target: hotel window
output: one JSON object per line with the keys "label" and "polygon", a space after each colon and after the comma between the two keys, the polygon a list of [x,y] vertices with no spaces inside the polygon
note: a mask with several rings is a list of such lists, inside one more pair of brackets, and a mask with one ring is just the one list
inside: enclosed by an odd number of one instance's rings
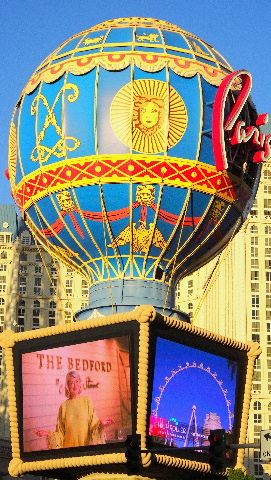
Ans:
{"label": "hotel window", "polygon": [[250,213],[251,216],[256,215],[254,216],[258,215],[258,214],[257,199],[256,201],[255,199],[252,207]]}
{"label": "hotel window", "polygon": [[254,414],[254,423],[261,423],[262,421],[262,415],[258,413],[256,414]]}
{"label": "hotel window", "polygon": [[[251,291],[254,292],[259,292],[259,283],[253,283],[252,281],[251,286]],[[269,290],[265,290],[268,291],[269,293]]]}
{"label": "hotel window", "polygon": [[2,251],[1,254],[0,258],[1,256],[1,259],[7,259],[7,252],[6,251]]}
{"label": "hotel window", "polygon": [[26,293],[26,277],[19,277],[19,292],[22,296],[23,295]]}
{"label": "hotel window", "polygon": [[261,476],[259,477],[263,478],[263,469],[261,464],[260,455],[260,451],[254,450],[254,472],[256,476]]}
{"label": "hotel window", "polygon": [[2,347],[0,347],[0,375],[1,377],[1,372],[2,358]]}
{"label": "hotel window", "polygon": [[72,313],[70,309],[71,309],[71,304],[70,302],[66,302],[65,305],[65,312],[64,310],[65,318],[65,323],[71,323],[72,319]]}
{"label": "hotel window", "polygon": [[[271,412],[271,401],[268,405],[268,411]],[[271,414],[269,414],[269,424],[271,424]]]}
{"label": "hotel window", "polygon": [[252,279],[251,286],[251,290],[254,292],[258,292],[259,290],[259,282],[258,284],[259,278],[259,271],[253,270],[251,272],[251,281]]}
{"label": "hotel window", "polygon": [[188,283],[188,295],[192,295],[193,293],[193,280],[189,280]]}
{"label": "hotel window", "polygon": [[256,411],[260,411],[261,409],[261,402],[257,401],[255,401],[253,405],[254,410]]}
{"label": "hotel window", "polygon": [[20,273],[23,274],[27,274],[28,267],[26,266],[28,265],[20,265]]}
{"label": "hotel window", "polygon": [[268,371],[268,390],[271,391],[271,371]]}
{"label": "hotel window", "polygon": [[258,237],[251,237],[251,245],[258,245]]}
{"label": "hotel window", "polygon": [[255,368],[256,370],[261,368],[261,359],[257,358],[255,361]]}
{"label": "hotel window", "polygon": [[89,294],[89,286],[86,280],[83,279],[82,282],[81,286],[82,292],[82,296],[88,296]]}
{"label": "hotel window", "polygon": [[35,274],[42,274],[42,268],[44,267],[40,266],[35,266]]}
{"label": "hotel window", "polygon": [[260,328],[260,322],[254,321],[252,321],[252,332],[258,332]]}
{"label": "hotel window", "polygon": [[40,254],[38,254],[40,253],[36,254],[35,261],[38,262],[42,262],[42,259]]}
{"label": "hotel window", "polygon": [[252,334],[252,340],[256,342],[260,342],[260,334]]}
{"label": "hotel window", "polygon": [[266,308],[271,308],[271,295],[266,295]]}
{"label": "hotel window", "polygon": [[254,310],[253,308],[252,313],[252,319],[255,320],[259,319],[259,310]]}
{"label": "hotel window", "polygon": [[262,428],[261,425],[254,425],[254,433],[257,438],[259,438],[260,432]]}
{"label": "hotel window", "polygon": [[56,320],[56,302],[52,301],[51,301],[49,305],[49,326],[55,326]]}
{"label": "hotel window", "polygon": [[264,194],[266,194],[271,195],[271,186],[269,185],[264,185]]}
{"label": "hotel window", "polygon": [[4,322],[5,308],[6,307],[2,306],[0,308],[0,326],[3,326]]}
{"label": "hotel window", "polygon": [[7,264],[0,264],[0,271],[6,271],[7,269]]}
{"label": "hotel window", "polygon": [[58,282],[56,278],[52,278],[51,281],[50,291],[50,295],[52,296],[56,295],[57,287],[57,282]]}
{"label": "hotel window", "polygon": [[67,296],[71,296],[73,292],[73,280],[71,279],[66,279],[66,294]]}
{"label": "hotel window", "polygon": [[6,290],[6,276],[2,276],[1,274],[0,279],[0,292],[5,292]]}
{"label": "hotel window", "polygon": [[31,328],[35,329],[38,329],[40,325],[40,302],[37,300],[35,300],[33,304],[33,327]]}
{"label": "hotel window", "polygon": [[55,266],[51,266],[50,271],[51,275],[56,275],[57,273],[57,268]]}
{"label": "hotel window", "polygon": [[252,308],[259,308],[259,295],[255,294],[252,294]]}
{"label": "hotel window", "polygon": [[81,309],[84,309],[88,307],[88,302],[82,302],[81,305]]}
{"label": "hotel window", "polygon": [[25,302],[24,300],[20,300],[18,306],[18,325],[20,326],[24,326],[25,316]]}
{"label": "hotel window", "polygon": [[[258,257],[258,247],[254,246],[251,246],[251,257]],[[270,252],[270,257],[271,255],[271,250]]]}
{"label": "hotel window", "polygon": [[24,252],[23,251],[20,255],[20,261],[27,261],[28,257],[28,255]]}
{"label": "hotel window", "polygon": [[[252,258],[251,261],[251,267],[254,268],[258,268],[259,266],[259,260],[256,258]],[[271,260],[270,263],[271,265]]]}
{"label": "hotel window", "polygon": [[21,241],[22,245],[30,245],[31,243],[31,238],[30,234],[26,235],[28,234],[25,234],[21,235]]}
{"label": "hotel window", "polygon": [[35,277],[34,280],[34,294],[37,295],[41,295],[41,277]]}
{"label": "hotel window", "polygon": [[10,243],[11,241],[11,234],[0,234],[0,243]]}
{"label": "hotel window", "polygon": [[266,225],[268,226],[265,226],[265,234],[270,234],[271,236],[271,226],[270,225]]}
{"label": "hotel window", "polygon": [[255,225],[251,225],[250,229],[250,233],[258,233],[258,227]]}

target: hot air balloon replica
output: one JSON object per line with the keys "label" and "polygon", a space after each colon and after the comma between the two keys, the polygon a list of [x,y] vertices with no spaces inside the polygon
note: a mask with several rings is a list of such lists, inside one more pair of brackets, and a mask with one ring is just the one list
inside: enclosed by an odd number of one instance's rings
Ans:
{"label": "hot air balloon replica", "polygon": [[[141,433],[142,447],[146,449],[150,413],[149,368],[153,363],[148,357],[150,325],[158,311],[162,323],[165,315],[167,327],[185,332],[184,337],[204,346],[204,335],[193,330],[187,315],[175,309],[175,288],[178,281],[208,261],[224,248],[238,230],[246,217],[256,191],[263,158],[269,155],[267,139],[259,133],[258,125],[266,122],[266,116],[258,117],[250,95],[251,75],[243,69],[235,73],[225,58],[211,46],[196,36],[168,22],[149,18],[122,18],[102,23],[67,40],[41,63],[25,87],[14,111],[10,130],[9,173],[13,196],[34,236],[53,256],[81,274],[90,284],[89,307],[79,313],[75,325],[51,327],[49,336],[41,331],[18,333],[23,341],[21,349],[15,351],[23,357],[30,352],[30,338],[40,338],[34,349],[38,354],[40,371],[46,367],[44,349],[61,334],[68,337],[71,346],[73,331],[78,344],[84,343],[78,332],[121,322],[124,331],[130,320],[138,320],[140,325],[138,355],[132,378],[132,394],[133,427],[129,433]],[[60,450],[55,459],[44,456],[32,466],[28,456],[16,443],[11,471],[13,475],[36,471],[49,474],[57,478],[65,478],[65,468],[70,467],[68,479],[91,472],[87,478],[127,478],[118,465],[127,462],[123,450],[105,455],[84,456],[82,452],[72,460],[62,459]],[[208,464],[173,459],[165,454],[156,456],[156,470],[146,470],[142,478],[164,478],[166,466],[188,469],[193,467],[197,475],[211,471]],[[69,365],[78,369],[90,368],[92,359],[79,358],[79,349],[76,361],[69,358]],[[254,355],[250,353],[247,398],[251,387],[254,360],[259,352],[254,348]],[[20,421],[14,412],[12,426],[14,439],[21,438]],[[233,348],[234,341],[216,339],[216,352],[224,348]],[[1,340],[10,350],[17,336],[11,333]],[[151,455],[145,452],[142,458],[143,466],[151,468]],[[11,405],[16,395],[12,373],[8,373],[11,379]],[[65,351],[57,355],[57,368],[62,369]],[[98,361],[97,368],[109,373],[108,363]],[[252,347],[238,343],[238,348],[247,353]],[[134,308],[146,304],[153,305],[145,312],[144,307]],[[19,382],[23,391],[25,382],[20,378]],[[244,425],[239,410],[239,425]],[[178,372],[173,370],[167,382]],[[159,403],[164,388],[160,386]],[[52,364],[53,350],[47,368]],[[42,343],[43,335],[47,342],[46,347]],[[212,352],[208,343],[205,350]],[[195,335],[202,335],[198,342]]]}
{"label": "hot air balloon replica", "polygon": [[[212,141],[213,106],[217,90],[223,79],[233,71],[230,65],[215,49],[195,36],[167,22],[149,19],[127,18],[105,22],[71,38],[54,51],[37,69],[26,86],[14,112],[10,134],[9,172],[14,198],[36,238],[54,256],[82,274],[90,284],[90,308],[99,308],[103,314],[126,310],[129,305],[151,302],[168,313],[174,306],[174,288],[178,280],[205,263],[224,247],[242,223],[259,171],[259,165],[253,163],[249,149],[239,145],[229,162],[227,170],[217,171]],[[249,102],[243,115],[256,117],[253,107]]]}

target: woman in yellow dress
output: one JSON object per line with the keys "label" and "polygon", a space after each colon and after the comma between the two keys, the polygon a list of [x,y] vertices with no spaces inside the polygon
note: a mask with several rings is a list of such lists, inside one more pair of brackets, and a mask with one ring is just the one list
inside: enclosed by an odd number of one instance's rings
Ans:
{"label": "woman in yellow dress", "polygon": [[56,431],[48,430],[37,430],[36,433],[39,437],[47,436],[48,445],[50,449],[61,448],[67,448],[81,446],[100,444],[105,444],[104,431],[104,427],[113,423],[113,420],[108,420],[100,421],[97,415],[92,402],[87,396],[80,396],[82,388],[80,375],[74,371],[70,371],[66,376],[65,395],[69,398],[62,403],[59,409],[57,422]]}

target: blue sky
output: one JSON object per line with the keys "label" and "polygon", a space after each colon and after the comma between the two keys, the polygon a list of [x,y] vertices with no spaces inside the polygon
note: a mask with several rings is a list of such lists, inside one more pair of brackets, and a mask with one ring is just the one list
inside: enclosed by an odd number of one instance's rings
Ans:
{"label": "blue sky", "polygon": [[271,4],[270,0],[259,0],[255,1],[239,0],[168,0],[164,3],[160,0],[141,0],[132,2],[128,0],[58,0],[10,0],[1,2],[0,15],[0,43],[1,47],[0,58],[1,65],[0,82],[0,165],[1,184],[0,203],[13,203],[8,182],[3,174],[7,166],[8,140],[9,127],[13,109],[27,81],[43,59],[69,37],[108,19],[133,16],[159,18],[173,23],[205,40],[223,54],[236,70],[243,68],[252,73],[254,83],[252,95],[259,113],[271,112],[271,63],[270,59],[271,45]]}

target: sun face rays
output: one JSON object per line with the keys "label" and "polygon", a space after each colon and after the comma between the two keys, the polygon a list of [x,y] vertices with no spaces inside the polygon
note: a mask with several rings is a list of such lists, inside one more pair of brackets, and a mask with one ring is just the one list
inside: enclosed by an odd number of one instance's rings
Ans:
{"label": "sun face rays", "polygon": [[154,154],[164,152],[171,148],[179,142],[183,136],[187,128],[188,118],[187,110],[183,100],[176,90],[165,82],[151,79],[140,79],[129,83],[122,88],[117,94],[112,102],[111,111],[111,122],[113,130],[119,139],[133,150],[143,153]]}

